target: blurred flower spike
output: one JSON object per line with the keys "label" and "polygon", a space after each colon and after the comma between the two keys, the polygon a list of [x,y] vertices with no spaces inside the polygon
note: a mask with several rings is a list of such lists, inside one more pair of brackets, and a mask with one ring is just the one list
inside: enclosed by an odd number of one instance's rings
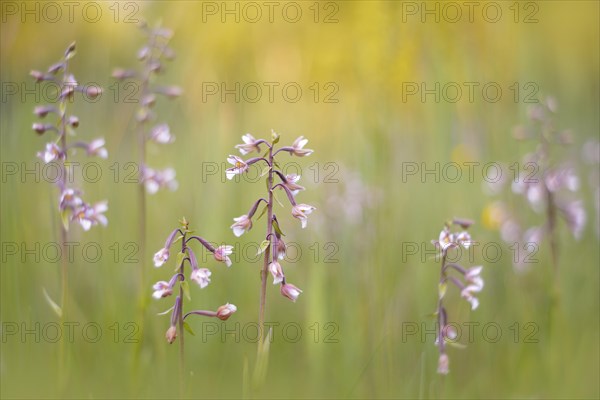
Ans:
{"label": "blurred flower spike", "polygon": [[[437,308],[434,314],[437,318],[436,333],[436,339],[435,343],[438,348],[439,356],[437,373],[442,374],[449,374],[449,357],[447,353],[447,344],[455,344],[456,332],[452,325],[448,325],[448,316],[444,301],[449,285],[457,288],[461,297],[468,302],[472,311],[479,307],[479,299],[475,296],[484,288],[484,281],[481,275],[483,266],[475,266],[467,268],[458,263],[447,261],[447,249],[460,246],[467,248],[473,243],[467,229],[472,225],[472,221],[463,219],[455,219],[445,224],[437,240],[431,241],[442,252],[439,283],[438,281]],[[459,230],[452,230],[455,226]]]}
{"label": "blurred flower spike", "polygon": [[51,136],[43,151],[37,152],[37,157],[45,163],[57,163],[61,171],[56,182],[59,189],[58,204],[64,230],[68,231],[71,221],[77,221],[85,231],[98,224],[106,226],[108,221],[104,213],[109,209],[106,200],[93,204],[86,203],[82,197],[82,191],[74,187],[67,187],[67,183],[72,183],[74,180],[67,165],[78,148],[83,149],[88,156],[94,156],[105,159],[109,157],[103,138],[97,138],[88,143],[79,141],[70,142],[68,139],[76,136],[76,130],[80,124],[79,118],[69,112],[69,106],[73,103],[74,93],[82,93],[90,97],[96,97],[102,93],[102,89],[95,86],[80,86],[70,71],[70,62],[76,54],[76,45],[74,41],[67,47],[61,60],[48,67],[47,72],[31,71],[30,75],[38,82],[51,82],[59,88],[60,94],[57,98],[57,105],[50,105],[36,106],[33,113],[39,118],[45,118],[50,114],[55,114],[57,123],[34,122],[31,129],[39,135]]}

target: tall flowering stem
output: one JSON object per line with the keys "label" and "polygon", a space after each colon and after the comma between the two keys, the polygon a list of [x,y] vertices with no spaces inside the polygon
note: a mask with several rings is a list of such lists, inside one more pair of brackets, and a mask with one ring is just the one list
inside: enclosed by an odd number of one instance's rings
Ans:
{"label": "tall flowering stem", "polygon": [[[457,263],[447,263],[447,257],[448,251],[453,248],[461,247],[468,249],[472,243],[471,237],[467,231],[472,222],[464,219],[454,219],[453,221],[446,223],[439,236],[438,240],[432,242],[441,252],[440,278],[438,284],[438,299],[435,314],[437,318],[436,331],[436,343],[439,353],[438,368],[437,372],[444,375],[449,373],[449,358],[447,354],[446,345],[459,345],[453,341],[457,338],[457,331],[449,324],[447,311],[443,303],[449,283],[459,289],[461,297],[470,303],[472,311],[479,307],[479,301],[474,295],[483,289],[484,283],[480,275],[483,267],[477,266],[466,268]],[[458,226],[461,231],[451,232],[452,225]]]}
{"label": "tall flowering stem", "polygon": [[190,245],[194,242],[198,242],[208,251],[212,254],[216,261],[223,262],[229,267],[231,263],[230,256],[232,246],[223,245],[216,248],[203,238],[193,234],[193,231],[189,230],[189,224],[184,217],[180,222],[181,227],[173,230],[166,239],[165,246],[154,254],[154,267],[161,267],[170,257],[170,248],[178,242],[181,242],[180,250],[177,254],[175,272],[168,281],[158,281],[153,286],[153,298],[160,299],[172,295],[177,284],[177,293],[173,306],[160,315],[171,313],[170,325],[166,333],[166,341],[171,344],[179,337],[180,371],[180,387],[182,395],[184,388],[185,367],[184,358],[184,330],[194,333],[185,320],[192,315],[198,315],[208,317],[215,317],[226,321],[237,309],[235,305],[228,303],[220,307],[215,311],[195,310],[184,313],[184,298],[191,300],[190,290],[186,275],[185,265],[186,261],[191,269],[189,279],[197,284],[203,290],[211,281],[211,273],[209,269],[200,267],[196,256]]}
{"label": "tall flowering stem", "polygon": [[306,204],[298,204],[295,198],[296,194],[305,188],[297,184],[301,176],[295,175],[284,175],[280,170],[275,157],[281,153],[287,153],[292,156],[303,157],[312,154],[313,150],[303,148],[309,141],[301,136],[290,146],[275,148],[281,137],[273,131],[270,141],[254,138],[251,134],[247,134],[242,137],[243,143],[236,146],[243,156],[253,152],[261,153],[261,146],[265,146],[267,150],[262,157],[256,157],[245,160],[235,155],[229,155],[228,162],[234,166],[226,170],[226,177],[231,180],[237,175],[242,175],[254,164],[264,164],[263,174],[266,178],[267,193],[266,198],[260,198],[254,202],[248,213],[234,219],[234,223],[231,227],[235,236],[239,237],[252,228],[252,220],[261,204],[265,203],[256,219],[261,218],[266,212],[267,216],[265,237],[260,246],[259,253],[264,253],[263,263],[260,275],[261,279],[259,311],[259,323],[260,329],[259,352],[267,336],[264,325],[266,309],[267,282],[269,273],[273,276],[273,283],[280,285],[280,291],[282,295],[295,302],[302,291],[294,285],[287,282],[283,269],[279,261],[285,257],[286,246],[282,238],[283,234],[273,210],[276,190],[282,191],[292,207],[291,214],[300,220],[302,228],[307,227],[308,215],[316,208]]}
{"label": "tall flowering stem", "polygon": [[[107,225],[107,220],[103,213],[108,209],[106,200],[92,205],[83,201],[81,190],[73,186],[75,180],[71,173],[69,161],[69,154],[74,154],[79,148],[89,156],[97,156],[101,158],[107,158],[108,154],[102,138],[96,139],[88,143],[77,141],[70,143],[68,137],[74,137],[80,122],[78,117],[68,113],[68,107],[73,101],[76,93],[81,93],[84,99],[92,100],[101,95],[102,89],[97,86],[80,85],[69,69],[70,60],[76,55],[76,45],[74,41],[67,48],[61,60],[49,67],[45,73],[34,69],[30,74],[38,83],[48,82],[54,85],[58,90],[57,101],[55,105],[36,106],[33,113],[41,119],[53,114],[57,119],[55,123],[35,122],[31,128],[39,135],[49,134],[55,137],[46,144],[44,151],[36,153],[43,163],[55,163],[59,171],[59,176],[56,183],[59,190],[58,207],[62,222],[60,226],[60,238],[63,255],[67,253],[66,244],[68,240],[68,232],[71,222],[78,222],[85,231],[98,224]],[[68,262],[67,257],[61,257],[61,283],[62,287],[60,306],[55,303],[45,291],[46,298],[60,318],[64,321],[68,312]],[[61,341],[61,363],[64,363],[64,341]]]}
{"label": "tall flowering stem", "polygon": [[178,184],[175,178],[175,170],[169,167],[163,170],[155,170],[147,165],[147,146],[149,141],[159,145],[172,143],[175,139],[167,123],[154,123],[157,118],[154,109],[158,96],[162,95],[170,99],[178,98],[182,91],[178,86],[164,86],[154,83],[157,77],[164,69],[164,60],[174,60],[175,54],[168,44],[173,34],[171,30],[158,26],[153,28],[142,22],[141,28],[147,38],[147,43],[137,52],[137,58],[143,64],[138,71],[118,68],[113,71],[113,77],[123,81],[131,81],[124,85],[134,85],[139,89],[138,108],[135,113],[138,148],[138,223],[140,246],[139,283],[140,309],[140,324],[143,324],[143,318],[145,306],[144,295],[146,281],[145,277],[146,233],[146,224],[147,210],[146,193],[153,194],[163,187],[176,191]]}
{"label": "tall flowering stem", "polygon": [[[557,129],[554,117],[558,108],[555,98],[547,97],[529,109],[530,124],[516,127],[514,134],[517,140],[536,142],[535,150],[525,155],[521,161],[519,168],[513,169],[514,176],[510,186],[513,196],[522,197],[527,205],[524,209],[531,209],[534,213],[544,216],[538,224],[524,228],[521,218],[500,199],[487,208],[491,225],[499,228],[503,240],[509,244],[521,243],[517,257],[514,264],[517,269],[524,269],[531,250],[535,251],[546,240],[550,249],[552,285],[550,292],[550,303],[549,322],[552,316],[552,309],[559,303],[559,239],[560,220],[564,221],[576,241],[581,238],[586,221],[586,214],[582,200],[576,196],[581,182],[574,166],[574,156],[570,158],[561,157],[559,150],[567,148],[572,142],[572,135],[570,131]],[[502,179],[487,188],[493,194],[502,194],[510,179]]]}

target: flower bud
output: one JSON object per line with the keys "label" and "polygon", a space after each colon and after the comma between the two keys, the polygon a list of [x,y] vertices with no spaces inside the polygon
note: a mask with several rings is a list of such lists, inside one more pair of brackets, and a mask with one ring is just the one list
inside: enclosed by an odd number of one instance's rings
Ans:
{"label": "flower bud", "polygon": [[217,310],[217,317],[222,320],[224,321],[228,319],[231,315],[237,311],[237,307],[235,305],[227,303],[226,305],[220,306]]}
{"label": "flower bud", "polygon": [[42,134],[46,132],[46,131],[50,129],[51,125],[40,123],[33,123],[32,128],[36,133],[41,135]]}
{"label": "flower bud", "polygon": [[172,344],[175,340],[177,336],[177,331],[176,326],[170,326],[166,333],[166,338],[169,344]]}
{"label": "flower bud", "polygon": [[102,92],[102,88],[98,86],[90,85],[85,88],[85,91],[87,95],[88,96],[92,99],[93,99],[99,96]]}
{"label": "flower bud", "polygon": [[48,113],[52,112],[56,112],[56,108],[52,106],[36,106],[34,110],[34,114],[41,118],[44,118]]}
{"label": "flower bud", "polygon": [[173,99],[178,97],[182,95],[183,91],[180,87],[176,86],[167,86],[165,87],[160,87],[156,88],[156,92],[163,95],[169,97],[167,98]]}
{"label": "flower bud", "polygon": [[68,58],[75,52],[76,46],[76,42],[72,42],[66,50],[65,53],[65,57]]}
{"label": "flower bud", "polygon": [[29,71],[31,76],[36,79],[36,82],[40,82],[45,80],[46,78],[45,74],[41,72],[36,70]]}
{"label": "flower bud", "polygon": [[113,70],[112,75],[113,78],[123,80],[121,79],[126,79],[135,77],[136,73],[133,71],[120,68],[118,68]]}
{"label": "flower bud", "polygon": [[437,373],[445,375],[449,373],[449,359],[447,355],[448,354],[443,353],[439,356]]}
{"label": "flower bud", "polygon": [[281,294],[289,299],[294,302],[296,301],[298,297],[302,292],[302,290],[301,290],[294,285],[285,283],[281,285],[280,290]]}
{"label": "flower bud", "polygon": [[74,116],[70,116],[68,120],[68,124],[74,128],[77,128],[79,125],[79,121],[78,117]]}

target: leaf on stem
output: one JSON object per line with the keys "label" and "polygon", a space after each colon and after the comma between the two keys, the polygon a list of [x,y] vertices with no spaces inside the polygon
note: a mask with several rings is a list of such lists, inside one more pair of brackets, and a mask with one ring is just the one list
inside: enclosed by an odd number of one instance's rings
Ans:
{"label": "leaf on stem", "polygon": [[447,284],[445,281],[438,284],[438,291],[439,299],[443,299],[446,293],[447,289]]}
{"label": "leaf on stem", "polygon": [[284,236],[286,235],[281,231],[281,230],[276,219],[273,219],[272,221],[272,225],[275,230],[279,235]]}
{"label": "leaf on stem", "polygon": [[191,327],[189,325],[186,321],[183,321],[183,326],[185,330],[193,336],[195,336],[195,334]]}
{"label": "leaf on stem", "polygon": [[280,139],[280,135],[273,130],[271,132],[272,143],[273,145],[278,143]]}
{"label": "leaf on stem", "polygon": [[176,266],[175,271],[178,271],[180,268],[186,255],[182,252],[179,252],[176,257]]}
{"label": "leaf on stem", "polygon": [[265,205],[264,207],[257,218],[257,220],[261,220],[259,219],[264,215],[268,208],[268,205]]}
{"label": "leaf on stem", "polygon": [[61,220],[65,231],[68,231],[69,229],[69,211],[66,209],[61,211]]}
{"label": "leaf on stem", "polygon": [[260,245],[257,254],[258,255],[262,254],[270,245],[270,241],[268,240],[263,240]]}
{"label": "leaf on stem", "polygon": [[187,281],[181,281],[180,283],[181,289],[182,287],[183,292],[187,299],[191,301],[191,297],[190,292],[189,285]]}
{"label": "leaf on stem", "polygon": [[160,313],[157,313],[158,316],[165,315],[169,314],[175,307],[173,306],[171,307],[165,311]]}
{"label": "leaf on stem", "polygon": [[259,178],[262,178],[264,176],[270,171],[271,167],[268,165],[264,167]]}
{"label": "leaf on stem", "polygon": [[279,200],[275,192],[273,192],[273,197],[278,204],[282,207],[284,207],[283,203]]}

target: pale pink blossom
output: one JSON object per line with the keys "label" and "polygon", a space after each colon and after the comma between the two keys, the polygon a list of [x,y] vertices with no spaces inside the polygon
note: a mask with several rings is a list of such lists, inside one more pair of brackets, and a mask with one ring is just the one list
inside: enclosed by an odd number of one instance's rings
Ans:
{"label": "pale pink blossom", "polygon": [[167,281],[159,281],[153,285],[154,292],[153,293],[153,298],[158,299],[169,296],[172,294],[172,288]]}
{"label": "pale pink blossom", "polygon": [[64,159],[64,155],[60,149],[59,146],[52,142],[46,144],[45,152],[37,152],[37,156],[42,159],[45,163],[49,163],[55,160]]}
{"label": "pale pink blossom", "polygon": [[448,248],[455,245],[455,241],[454,236],[446,226],[440,233],[437,244],[441,248],[443,252],[444,251]]}
{"label": "pale pink blossom", "polygon": [[218,247],[217,247],[214,252],[214,257],[217,261],[225,263],[227,267],[230,267],[232,264],[231,258],[227,257],[233,253],[233,246],[227,245],[223,245]]}
{"label": "pale pink blossom", "polygon": [[201,287],[199,288],[205,288],[210,282],[211,271],[209,269],[205,268],[198,268],[193,270],[191,274],[190,279],[195,282]]}
{"label": "pale pink blossom", "polygon": [[313,212],[312,211],[316,209],[315,207],[305,204],[298,204],[292,207],[292,216],[299,219],[301,222],[301,227],[304,228],[307,226],[308,219],[307,215],[308,215]]}
{"label": "pale pink blossom", "polygon": [[156,268],[161,266],[168,260],[169,256],[169,251],[166,247],[161,249],[155,253],[153,260]]}
{"label": "pale pink blossom", "polygon": [[577,201],[572,201],[567,204],[566,205],[563,210],[568,226],[576,240],[580,240],[586,221],[586,212],[583,206],[582,200],[575,200]]}
{"label": "pale pink blossom", "polygon": [[83,205],[83,201],[79,195],[78,191],[74,189],[66,188],[61,194],[59,205],[60,210],[64,210],[68,208],[73,209],[79,207]]}
{"label": "pale pink blossom", "polygon": [[234,155],[230,155],[226,160],[231,164],[235,166],[226,170],[226,175],[227,179],[232,180],[235,175],[244,173],[249,167],[247,163],[239,157]]}
{"label": "pale pink blossom", "polygon": [[284,241],[280,238],[279,239],[278,237],[276,246],[277,254],[277,258],[281,260],[282,260],[285,258],[286,252],[286,246]]}
{"label": "pale pink blossom", "polygon": [[287,181],[282,184],[295,196],[299,191],[306,189],[296,183],[300,180],[301,176],[296,174],[289,174],[285,176],[286,180]]}
{"label": "pale pink blossom", "polygon": [[73,219],[77,219],[78,221],[85,231],[87,231],[93,226],[99,223],[104,226],[106,226],[108,222],[106,217],[102,214],[108,210],[108,206],[106,201],[102,201],[94,204],[93,206],[87,205],[89,204],[84,204],[76,210],[73,216]]}
{"label": "pale pink blossom", "polygon": [[154,127],[150,133],[151,139],[157,143],[162,144],[168,144],[174,142],[175,138],[170,132],[169,124],[164,123],[158,125]]}
{"label": "pale pink blossom", "polygon": [[478,308],[479,302],[477,298],[473,294],[481,291],[483,286],[483,281],[481,280],[473,284],[467,285],[461,292],[461,297],[465,298],[471,305],[471,309],[474,310]]}
{"label": "pale pink blossom", "polygon": [[294,142],[293,141],[291,154],[295,155],[299,157],[307,156],[313,153],[313,150],[309,149],[304,149],[304,146],[308,143],[308,139],[306,139],[302,136],[300,136]]}
{"label": "pale pink blossom", "polygon": [[294,285],[292,284],[286,283],[281,285],[280,290],[281,294],[289,299],[294,302],[296,301],[298,297],[302,292],[302,290],[301,290]]}
{"label": "pale pink blossom", "polygon": [[217,310],[217,318],[221,319],[222,320],[227,320],[231,315],[237,311],[237,307],[233,304],[227,303],[227,304],[220,306]]}
{"label": "pale pink blossom", "polygon": [[278,284],[282,282],[284,278],[284,274],[281,266],[278,261],[274,261],[269,264],[269,270],[273,277],[273,284]]}
{"label": "pale pink blossom", "polygon": [[170,326],[166,333],[166,338],[169,344],[172,344],[175,340],[177,336],[177,331],[176,326]]}
{"label": "pale pink blossom", "polygon": [[89,143],[87,147],[87,152],[88,156],[97,156],[101,158],[106,159],[108,156],[108,152],[106,148],[104,147],[105,145],[105,140],[102,138],[98,138]]}
{"label": "pale pink blossom", "polygon": [[449,373],[449,359],[446,353],[443,353],[439,355],[437,373],[441,374],[446,375]]}
{"label": "pale pink blossom", "polygon": [[160,188],[167,188],[172,191],[176,190],[178,187],[178,183],[175,178],[176,174],[175,170],[172,168],[167,168],[163,170],[154,170],[148,167],[143,168],[142,180],[146,189],[149,194],[153,194],[157,192]]}
{"label": "pale pink blossom", "polygon": [[470,234],[466,231],[461,231],[456,237],[456,242],[461,245],[466,249],[468,249],[472,243],[472,240]]}
{"label": "pale pink blossom", "polygon": [[236,237],[239,237],[244,233],[248,231],[252,228],[252,222],[248,215],[243,215],[241,216],[233,219],[235,220],[234,224],[232,224],[230,228],[233,229],[233,232]]}
{"label": "pale pink blossom", "polygon": [[260,148],[258,144],[257,143],[257,139],[256,139],[249,133],[246,134],[242,136],[242,140],[244,141],[244,144],[239,144],[235,146],[235,147],[239,149],[239,150],[242,155],[246,155],[254,151],[260,152]]}

